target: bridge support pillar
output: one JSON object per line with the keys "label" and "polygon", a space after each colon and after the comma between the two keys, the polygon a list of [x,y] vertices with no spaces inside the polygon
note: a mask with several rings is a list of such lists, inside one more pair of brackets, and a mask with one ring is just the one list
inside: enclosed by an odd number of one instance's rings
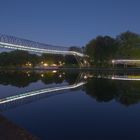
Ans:
{"label": "bridge support pillar", "polygon": [[78,63],[80,68],[87,67],[89,67],[89,64],[85,56],[85,59],[83,56],[82,58],[77,55],[74,55],[74,56]]}

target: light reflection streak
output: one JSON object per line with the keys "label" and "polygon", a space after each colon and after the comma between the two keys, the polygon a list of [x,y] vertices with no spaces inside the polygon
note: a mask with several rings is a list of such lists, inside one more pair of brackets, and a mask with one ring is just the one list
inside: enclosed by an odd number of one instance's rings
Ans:
{"label": "light reflection streak", "polygon": [[79,87],[85,84],[87,82],[82,82],[72,85],[60,87],[55,87],[47,89],[43,89],[34,91],[28,92],[21,94],[8,97],[7,97],[0,99],[0,104],[4,104],[10,102],[22,99],[29,97],[38,95],[46,93],[54,92],[59,91],[66,90],[70,89],[68,90],[73,89]]}
{"label": "light reflection streak", "polygon": [[133,78],[121,77],[116,77],[112,76],[111,79],[114,80],[119,80],[132,81],[140,81],[140,79],[138,78]]}

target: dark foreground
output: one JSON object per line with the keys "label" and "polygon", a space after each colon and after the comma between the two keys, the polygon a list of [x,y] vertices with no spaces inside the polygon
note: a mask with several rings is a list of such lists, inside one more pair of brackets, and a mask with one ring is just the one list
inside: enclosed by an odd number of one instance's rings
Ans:
{"label": "dark foreground", "polygon": [[24,129],[20,127],[8,120],[6,119],[8,118],[6,118],[1,115],[0,116],[0,140],[38,140],[40,139],[36,137],[31,134]]}

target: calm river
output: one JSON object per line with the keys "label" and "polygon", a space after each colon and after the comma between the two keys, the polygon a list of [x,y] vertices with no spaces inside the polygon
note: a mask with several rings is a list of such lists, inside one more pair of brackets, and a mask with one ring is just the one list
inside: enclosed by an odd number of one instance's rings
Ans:
{"label": "calm river", "polygon": [[102,72],[63,71],[58,71],[55,70],[51,71],[7,71],[9,72],[3,71],[0,72],[0,114],[4,116],[12,122],[25,129],[32,134],[36,136],[42,140],[140,140],[140,73],[136,72]]}

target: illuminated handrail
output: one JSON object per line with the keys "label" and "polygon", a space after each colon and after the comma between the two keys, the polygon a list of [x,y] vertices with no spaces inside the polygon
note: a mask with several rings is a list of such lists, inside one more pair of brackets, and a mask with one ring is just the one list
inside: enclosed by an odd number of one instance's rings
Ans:
{"label": "illuminated handrail", "polygon": [[119,59],[115,60],[112,60],[112,63],[134,63],[139,62],[140,64],[140,60],[136,59]]}
{"label": "illuminated handrail", "polygon": [[74,55],[81,56],[79,57],[83,57],[86,56],[82,53],[80,53],[75,51],[71,51],[67,50],[70,48],[66,47],[65,47],[50,45],[37,42],[24,39],[21,39],[16,37],[0,34],[0,47],[2,48],[11,49],[15,49],[20,50],[29,51],[37,53],[42,53],[57,54]]}

